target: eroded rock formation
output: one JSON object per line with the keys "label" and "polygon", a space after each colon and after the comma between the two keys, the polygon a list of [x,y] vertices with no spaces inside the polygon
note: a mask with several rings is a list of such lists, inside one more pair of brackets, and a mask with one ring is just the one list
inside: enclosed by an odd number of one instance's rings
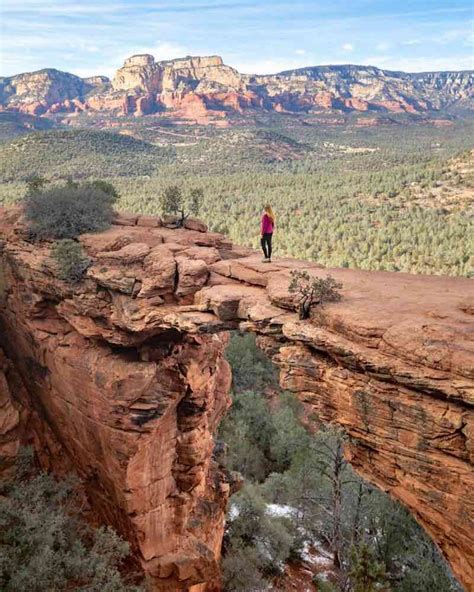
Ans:
{"label": "eroded rock formation", "polygon": [[223,356],[227,329],[239,328],[257,333],[259,344],[281,368],[281,385],[297,394],[310,413],[344,426],[351,438],[347,452],[356,470],[406,505],[432,536],[467,589],[473,588],[474,576],[472,542],[474,534],[473,469],[474,398],[473,285],[468,279],[335,269],[330,273],[344,284],[343,300],[318,311],[310,321],[300,322],[293,311],[293,298],[288,292],[289,270],[303,267],[317,275],[327,272],[317,265],[288,259],[262,264],[259,256],[189,220],[188,229],[165,229],[157,218],[122,214],[108,232],[80,237],[93,263],[81,284],[71,286],[57,279],[48,244],[33,245],[25,241],[18,210],[0,212],[2,288],[1,344],[27,388],[18,395],[20,403],[31,412],[37,452],[45,464],[73,467],[83,477],[94,510],[128,537],[145,571],[152,576],[157,590],[212,589],[218,587],[217,561],[223,529],[224,510],[232,482],[212,458],[213,433],[227,407],[230,372]]}
{"label": "eroded rock formation", "polygon": [[472,108],[474,74],[470,72],[438,72],[415,74],[387,71],[369,66],[342,65],[304,68],[265,76],[244,74],[225,64],[219,56],[193,56],[166,61],[156,61],[151,54],[132,55],[117,71],[111,82],[106,77],[96,76],[83,79],[71,74],[50,69],[0,79],[0,108],[38,115],[62,112],[103,112],[115,115],[145,115],[158,112],[200,123],[221,122],[228,113],[241,114],[249,110],[273,110],[279,112],[317,113],[326,110],[422,113],[452,108]]}

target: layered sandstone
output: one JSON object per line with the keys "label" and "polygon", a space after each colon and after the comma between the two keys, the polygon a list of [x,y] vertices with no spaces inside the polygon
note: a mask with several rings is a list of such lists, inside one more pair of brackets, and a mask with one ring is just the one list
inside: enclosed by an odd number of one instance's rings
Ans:
{"label": "layered sandstone", "polygon": [[474,72],[436,72],[416,74],[388,71],[369,66],[342,65],[304,68],[265,76],[244,74],[225,64],[220,56],[193,56],[165,61],[156,61],[150,54],[139,54],[126,59],[123,66],[118,69],[111,83],[103,76],[84,78],[50,69],[0,79],[0,109],[14,110],[39,115],[60,112],[103,112],[118,115],[134,114],[138,116],[156,113],[203,123],[221,119],[229,113],[241,114],[248,110],[261,109],[292,113],[311,113],[323,110],[423,113],[454,108],[472,109]]}
{"label": "layered sandstone", "polygon": [[329,272],[344,284],[343,300],[317,311],[310,321],[298,321],[288,289],[290,270],[301,267],[316,275],[328,273],[318,265],[283,258],[264,265],[253,252],[234,246],[220,234],[208,233],[195,221],[186,229],[168,229],[151,217],[123,216],[106,232],[80,238],[93,262],[84,281],[72,287],[57,279],[47,244],[33,245],[25,241],[16,213],[4,212],[0,223],[4,296],[1,343],[28,388],[21,402],[37,416],[36,445],[44,462],[67,462],[84,477],[94,508],[129,539],[145,571],[152,576],[156,589],[184,590],[204,582],[215,588],[225,505],[232,481],[212,460],[212,434],[228,405],[229,369],[223,357],[227,329],[238,328],[256,333],[261,346],[281,368],[281,385],[297,394],[308,410],[308,416],[343,425],[351,439],[347,453],[356,470],[406,505],[432,536],[468,590],[474,584],[474,563],[471,549],[474,532],[473,473],[474,394],[473,285],[469,279],[336,269]]}

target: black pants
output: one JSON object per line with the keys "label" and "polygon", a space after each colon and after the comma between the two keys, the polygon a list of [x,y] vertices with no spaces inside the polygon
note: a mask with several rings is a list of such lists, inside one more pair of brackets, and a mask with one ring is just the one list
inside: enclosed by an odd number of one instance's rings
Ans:
{"label": "black pants", "polygon": [[261,241],[261,246],[265,257],[269,259],[271,258],[272,252],[272,233],[266,233],[262,236]]}

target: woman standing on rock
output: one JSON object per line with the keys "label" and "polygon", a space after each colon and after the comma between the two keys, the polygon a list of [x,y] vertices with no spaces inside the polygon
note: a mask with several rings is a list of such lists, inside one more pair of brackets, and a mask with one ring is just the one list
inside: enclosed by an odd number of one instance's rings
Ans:
{"label": "woman standing on rock", "polygon": [[275,225],[275,217],[271,205],[267,204],[264,208],[263,214],[261,220],[261,244],[264,255],[263,262],[271,262],[272,248],[272,237]]}

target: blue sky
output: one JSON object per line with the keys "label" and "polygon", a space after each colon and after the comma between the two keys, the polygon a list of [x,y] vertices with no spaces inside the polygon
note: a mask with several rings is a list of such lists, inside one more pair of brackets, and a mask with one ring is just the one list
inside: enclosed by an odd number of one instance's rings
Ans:
{"label": "blue sky", "polygon": [[97,74],[111,75],[127,56],[137,53],[151,53],[159,60],[188,55],[220,54],[226,62],[243,72],[272,73],[285,69],[309,65],[350,63],[375,65],[383,68],[409,71],[474,69],[473,0],[412,0],[408,2],[388,0],[259,0],[255,1],[237,0],[0,0],[1,21],[0,76],[49,67],[69,71],[82,76]]}

